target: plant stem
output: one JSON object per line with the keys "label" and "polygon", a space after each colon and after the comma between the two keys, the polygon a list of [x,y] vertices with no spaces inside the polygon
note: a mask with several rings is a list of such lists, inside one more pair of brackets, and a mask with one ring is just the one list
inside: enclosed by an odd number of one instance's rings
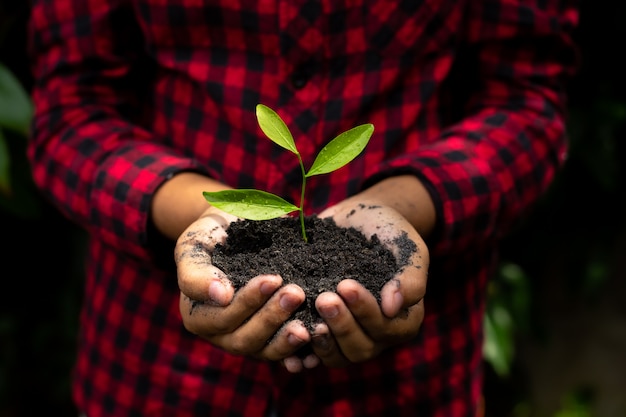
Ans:
{"label": "plant stem", "polygon": [[303,238],[305,242],[309,242],[306,234],[304,216],[304,200],[306,184],[306,173],[304,165],[300,154],[297,153],[298,160],[301,168],[302,178],[302,183],[300,201],[299,212],[302,234]]}

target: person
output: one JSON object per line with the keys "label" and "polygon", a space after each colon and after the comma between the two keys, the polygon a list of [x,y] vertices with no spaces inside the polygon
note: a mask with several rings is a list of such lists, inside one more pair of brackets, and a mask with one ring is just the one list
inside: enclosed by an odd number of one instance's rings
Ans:
{"label": "person", "polygon": [[[230,1],[162,0],[34,0],[28,25],[35,111],[28,151],[34,180],[46,199],[89,234],[83,299],[72,390],[77,409],[86,416],[395,416],[462,417],[481,414],[483,319],[488,281],[498,260],[498,244],[548,188],[567,156],[566,86],[578,63],[572,35],[578,21],[577,3],[559,0],[407,1],[375,0]],[[418,248],[408,266],[383,287],[380,303],[355,280],[344,279],[334,292],[321,293],[314,303],[324,321],[311,332],[290,316],[304,300],[303,290],[275,275],[258,275],[236,293],[224,273],[211,264],[211,250],[227,236],[228,225],[238,219],[209,205],[201,192],[237,188],[259,188],[298,202],[301,177],[296,158],[262,137],[253,112],[260,102],[276,110],[292,130],[303,160],[309,162],[334,135],[363,122],[376,126],[366,150],[346,167],[309,181],[304,212],[333,218],[343,227],[355,227],[370,235],[382,227],[391,238],[405,232]],[[363,205],[380,208],[345,216]]]}

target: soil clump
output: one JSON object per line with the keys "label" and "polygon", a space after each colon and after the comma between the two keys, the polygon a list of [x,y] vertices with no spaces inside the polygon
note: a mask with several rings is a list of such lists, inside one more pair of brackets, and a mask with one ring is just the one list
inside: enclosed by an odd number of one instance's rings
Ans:
{"label": "soil clump", "polygon": [[[331,218],[320,218],[316,216],[309,216],[304,219],[308,242],[304,241],[299,217],[284,217],[261,221],[241,220],[230,224],[226,243],[216,245],[212,258],[212,263],[226,273],[237,290],[250,279],[261,274],[280,274],[285,284],[294,283],[302,288],[306,295],[306,300],[294,314],[294,318],[301,320],[310,331],[321,319],[314,305],[316,297],[322,292],[335,290],[341,280],[350,278],[358,281],[378,298],[382,286],[401,270],[408,259],[396,259],[390,249],[375,235],[368,239],[356,229],[339,227]],[[401,249],[402,254],[412,253],[416,245],[405,236],[402,242],[394,241]]]}

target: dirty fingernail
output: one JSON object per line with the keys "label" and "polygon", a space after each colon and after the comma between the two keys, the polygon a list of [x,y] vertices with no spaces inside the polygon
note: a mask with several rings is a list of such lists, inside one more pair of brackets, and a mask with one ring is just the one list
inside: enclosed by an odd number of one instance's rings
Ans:
{"label": "dirty fingernail", "polygon": [[332,319],[338,315],[339,311],[337,307],[333,305],[329,306],[323,306],[319,308],[320,315],[324,318]]}
{"label": "dirty fingernail", "polygon": [[308,369],[312,369],[318,366],[321,362],[320,358],[317,356],[313,354],[307,356],[303,359],[303,363],[304,367]]}
{"label": "dirty fingernail", "polygon": [[302,371],[303,370],[303,366],[301,361],[299,358],[291,357],[287,357],[289,358],[285,358],[282,362],[287,371],[291,373],[298,373]]}
{"label": "dirty fingernail", "polygon": [[298,337],[293,334],[289,334],[287,338],[288,341],[292,346],[297,347],[303,344],[304,342],[304,340]]}
{"label": "dirty fingernail", "polygon": [[401,308],[404,301],[403,298],[402,294],[398,291],[399,292],[395,292],[393,298],[394,304],[395,304],[397,308]]}
{"label": "dirty fingernail", "polygon": [[358,293],[355,291],[344,291],[346,292],[342,293],[342,296],[346,302],[346,303],[351,304],[352,304],[358,300]]}
{"label": "dirty fingernail", "polygon": [[226,290],[223,285],[219,282],[218,281],[214,281],[210,284],[209,289],[209,297],[214,301],[221,303],[225,299],[226,295]]}
{"label": "dirty fingernail", "polygon": [[279,303],[282,308],[287,311],[292,311],[296,309],[299,305],[300,304],[299,300],[290,294],[285,294],[280,297]]}
{"label": "dirty fingernail", "polygon": [[268,296],[274,293],[280,284],[274,281],[266,281],[261,284],[260,288],[260,292],[264,295]]}
{"label": "dirty fingernail", "polygon": [[328,335],[313,335],[311,339],[311,343],[317,348],[324,349],[328,349],[330,346]]}

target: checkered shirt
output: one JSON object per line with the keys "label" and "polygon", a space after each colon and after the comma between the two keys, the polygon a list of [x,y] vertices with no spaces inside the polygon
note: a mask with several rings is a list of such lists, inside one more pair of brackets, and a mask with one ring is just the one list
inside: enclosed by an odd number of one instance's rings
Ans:
{"label": "checkered shirt", "polygon": [[[263,416],[272,407],[285,417],[364,416],[475,417],[482,390],[482,324],[487,282],[497,259],[497,244],[549,186],[566,157],[565,83],[575,69],[578,54],[570,36],[578,21],[577,5],[557,0],[34,0],[28,30],[34,78],[33,97],[36,109],[28,152],[35,182],[52,204],[89,234],[84,301],[72,387],[76,405],[90,417],[113,416]],[[431,258],[424,323],[416,340],[387,351],[373,361],[340,369],[318,368],[293,375],[277,365],[231,355],[188,333],[182,325],[172,243],[157,246],[148,219],[151,196],[162,183],[179,171],[198,171],[237,188],[259,188],[299,202],[301,172],[295,156],[263,138],[253,111],[259,102],[275,108],[292,130],[305,165],[309,166],[321,147],[340,132],[361,123],[373,123],[376,131],[364,153],[343,169],[309,179],[306,213],[316,213],[385,177],[409,173],[423,179],[434,199],[439,219],[434,233],[428,240]]]}

